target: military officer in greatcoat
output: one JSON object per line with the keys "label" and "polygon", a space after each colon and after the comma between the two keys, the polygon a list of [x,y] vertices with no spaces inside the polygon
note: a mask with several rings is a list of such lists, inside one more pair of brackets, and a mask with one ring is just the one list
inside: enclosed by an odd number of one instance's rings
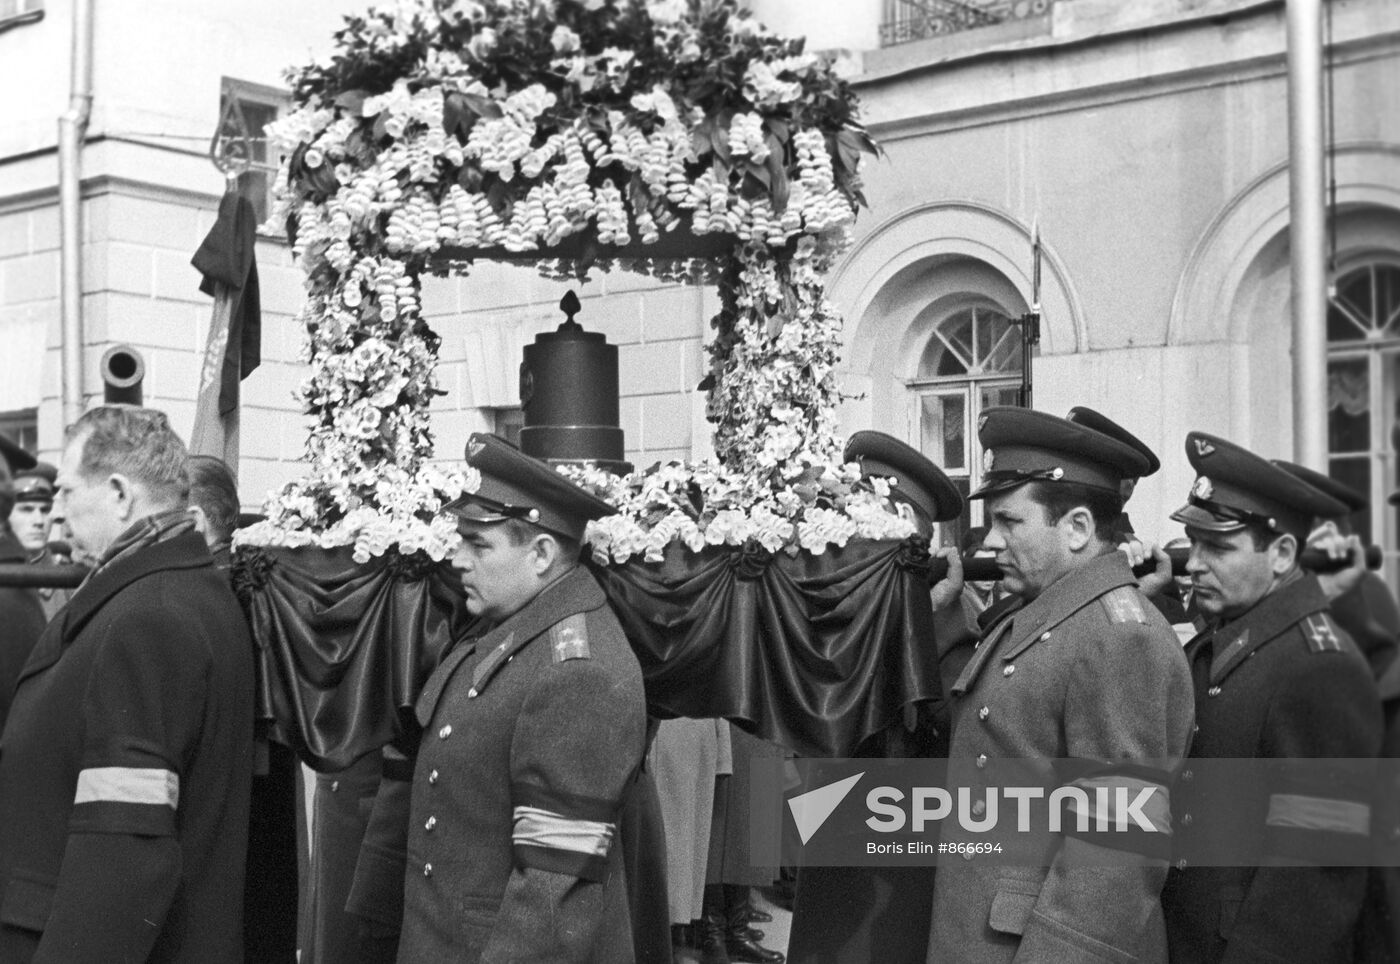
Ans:
{"label": "military officer in greatcoat", "polygon": [[482,473],[479,490],[445,507],[457,520],[463,542],[452,563],[460,573],[469,611],[494,626],[482,636],[457,644],[429,679],[416,707],[424,731],[413,776],[399,960],[405,964],[488,961],[623,962],[633,959],[623,858],[616,832],[617,813],[643,760],[646,724],[641,669],[600,587],[578,560],[585,524],[614,510],[494,435],[473,435],[468,445],[468,462]]}
{"label": "military officer in greatcoat", "polygon": [[[1278,761],[1303,758],[1362,759],[1375,756],[1381,743],[1381,712],[1375,684],[1355,645],[1327,612],[1327,601],[1316,579],[1299,569],[1298,557],[1314,518],[1338,516],[1344,508],[1332,498],[1239,446],[1198,431],[1187,436],[1185,452],[1197,476],[1186,504],[1171,517],[1184,524],[1191,543],[1189,564],[1194,602],[1206,620],[1206,628],[1188,643],[1198,727],[1172,798],[1178,822],[1175,863],[1163,895],[1173,962],[1284,961],[1315,964],[1350,962],[1366,877],[1364,866],[1319,866],[1361,859],[1369,846],[1369,778],[1328,767],[1278,765]],[[1227,792],[1213,776],[1210,760],[1241,761],[1252,758],[1271,760],[1268,776]],[[1252,866],[1212,866],[1230,860],[1224,846],[1257,854]],[[1233,763],[1231,773],[1244,773],[1248,766]]]}
{"label": "military officer in greatcoat", "polygon": [[[1135,448],[1085,426],[1024,408],[988,410],[978,429],[985,457],[984,485],[970,497],[985,500],[988,532],[982,545],[993,550],[1016,601],[1000,609],[955,685],[949,777],[971,787],[971,800],[984,799],[986,788],[975,785],[989,764],[1016,759],[1041,768],[1046,783],[1063,785],[1110,806],[1089,816],[1116,824],[1122,795],[1153,801],[1144,811],[1152,833],[1047,837],[1032,866],[1011,866],[990,856],[941,859],[935,877],[929,962],[1094,961],[1166,961],[1166,942],[1158,895],[1167,870],[1165,856],[1142,843],[1169,830],[1165,788],[1172,769],[1185,754],[1192,725],[1190,678],[1176,634],[1139,591],[1125,555],[1116,549],[1114,525],[1122,510],[1121,482],[1144,474],[1148,463]],[[942,838],[954,845],[984,838],[944,821]]]}

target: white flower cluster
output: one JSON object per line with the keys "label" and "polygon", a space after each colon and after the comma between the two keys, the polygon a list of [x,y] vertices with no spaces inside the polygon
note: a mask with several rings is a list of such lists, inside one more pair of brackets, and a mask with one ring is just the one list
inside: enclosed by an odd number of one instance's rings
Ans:
{"label": "white flower cluster", "polygon": [[481,479],[475,469],[449,473],[428,465],[412,478],[387,475],[378,486],[383,501],[377,506],[360,504],[329,525],[324,524],[325,513],[320,501],[323,496],[314,477],[296,481],[280,492],[270,494],[268,519],[235,532],[234,546],[334,548],[353,545],[353,559],[363,564],[393,548],[404,555],[420,552],[439,562],[451,556],[461,541],[453,519],[438,513],[440,507],[464,492],[476,491]]}
{"label": "white flower cluster", "polygon": [[[752,477],[735,473],[712,461],[696,463],[673,462],[620,478],[593,466],[560,468],[562,474],[618,507],[619,513],[590,522],[585,537],[597,562],[622,563],[638,557],[645,562],[661,562],[669,545],[677,541],[695,553],[707,547],[757,544],[769,552],[822,554],[830,546],[844,546],[852,539],[901,540],[916,532],[913,520],[898,513],[888,497],[888,485],[881,480],[874,486],[859,484],[859,468],[853,464],[828,468],[816,484],[805,491],[792,487],[776,492],[764,486],[755,486]],[[699,512],[691,501],[691,492],[698,490],[703,507]]]}
{"label": "white flower cluster", "polygon": [[785,265],[749,248],[728,312],[729,330],[711,344],[715,385],[708,402],[708,417],[716,424],[715,447],[725,464],[736,469],[749,466],[787,481],[840,460],[835,412],[840,398],[834,374],[840,346],[841,320],[824,296],[815,254],[804,251]]}

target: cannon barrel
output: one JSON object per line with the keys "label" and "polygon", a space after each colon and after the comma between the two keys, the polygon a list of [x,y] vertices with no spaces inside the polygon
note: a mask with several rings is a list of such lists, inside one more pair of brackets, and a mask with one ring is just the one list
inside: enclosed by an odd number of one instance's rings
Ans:
{"label": "cannon barrel", "polygon": [[100,372],[103,383],[104,403],[109,404],[128,404],[140,406],[143,399],[142,384],[145,373],[144,359],[138,350],[128,345],[113,345],[103,354],[100,364]]}
{"label": "cannon barrel", "polygon": [[87,566],[77,564],[61,565],[31,565],[23,563],[2,563],[0,567],[0,588],[77,588],[90,570]]}

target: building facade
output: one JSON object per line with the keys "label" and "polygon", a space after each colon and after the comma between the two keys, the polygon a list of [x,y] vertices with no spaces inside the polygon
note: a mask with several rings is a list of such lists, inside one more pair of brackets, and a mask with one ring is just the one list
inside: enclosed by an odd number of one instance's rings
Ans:
{"label": "building facade", "polygon": [[[990,405],[1014,403],[1023,371],[1019,320],[1036,302],[1032,242],[1039,232],[1041,341],[1032,363],[1035,407],[1056,413],[1087,403],[1120,421],[1163,454],[1164,469],[1138,487],[1132,518],[1146,538],[1177,534],[1167,519],[1192,482],[1180,445],[1189,428],[1218,432],[1274,457],[1292,456],[1285,25],[1283,0],[987,0],[976,5],[880,0],[751,0],[759,19],[836,55],[856,86],[885,157],[866,163],[867,199],[851,249],[830,277],[830,295],[846,318],[844,429],[879,427],[911,439],[967,487],[978,483],[977,413]],[[271,163],[255,136],[284,100],[282,68],[325,52],[340,16],[363,6],[350,0],[157,2],[96,9],[92,122],[82,155],[84,395],[100,396],[96,359],[114,342],[134,345],[146,360],[145,397],[189,431],[211,305],[188,261],[212,222],[225,181],[208,158],[208,143],[231,100],[242,107],[256,164],[241,186],[256,198]],[[1397,484],[1392,434],[1400,398],[1400,109],[1400,8],[1388,0],[1335,0],[1327,5],[1331,169],[1335,176],[1329,331],[1329,430],[1332,474],[1370,493],[1374,507],[1362,527],[1394,557],[1400,548],[1396,514],[1383,499]],[[62,442],[56,119],[67,107],[73,1],[23,0],[0,8],[0,87],[10,93],[0,145],[0,426],[52,456]],[[620,346],[623,427],[634,463],[709,454],[701,381],[715,293],[703,288],[660,287],[641,277],[605,275],[576,286],[585,306],[577,320]],[[556,304],[568,287],[517,267],[479,265],[470,276],[428,282],[424,302],[442,339],[442,397],[434,412],[440,458],[456,459],[469,432],[518,424],[516,382],[521,345],[561,320]],[[304,290],[284,242],[269,234],[258,243],[264,317],[264,365],[244,382],[240,485],[249,507],[297,472],[306,431],[290,394],[304,376],[296,317]]]}

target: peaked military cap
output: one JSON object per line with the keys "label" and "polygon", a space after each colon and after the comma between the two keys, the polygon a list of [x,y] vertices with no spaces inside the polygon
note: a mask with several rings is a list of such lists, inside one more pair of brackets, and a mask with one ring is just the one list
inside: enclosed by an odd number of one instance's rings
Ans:
{"label": "peaked military cap", "polygon": [[920,452],[897,438],[879,431],[863,430],[851,435],[843,452],[843,461],[859,463],[863,475],[874,477],[892,477],[897,481],[891,492],[892,498],[909,503],[931,522],[942,522],[958,517],[962,512],[964,501],[954,484],[940,468]]}
{"label": "peaked military cap", "polygon": [[1335,518],[1346,514],[1346,505],[1303,481],[1278,466],[1232,442],[1202,432],[1190,432],[1186,440],[1186,455],[1197,475],[1186,505],[1170,517],[1188,526],[1214,532],[1235,532],[1253,523],[1277,532],[1292,534],[1300,540],[1305,538],[1315,518]]}
{"label": "peaked military cap", "polygon": [[1342,515],[1362,510],[1369,504],[1369,500],[1359,492],[1349,486],[1337,481],[1322,473],[1298,464],[1283,460],[1273,460],[1273,464],[1343,504],[1346,510]]}
{"label": "peaked military cap", "polygon": [[526,455],[501,437],[475,432],[466,445],[466,462],[480,472],[481,482],[477,491],[463,496],[444,507],[443,511],[465,521],[489,523],[518,519],[575,541],[582,541],[587,522],[616,512],[615,508],[569,481],[546,463]]}
{"label": "peaked military cap", "polygon": [[1160,469],[1161,463],[1155,452],[1132,433],[1117,423],[1093,409],[1083,406],[1077,406],[1070,409],[1067,420],[1088,427],[1128,445],[1140,453],[1147,460],[1147,468],[1143,476],[1152,475]]}
{"label": "peaked military cap", "polygon": [[56,468],[48,463],[38,461],[34,467],[15,473],[14,480],[15,502],[52,502],[57,474]]}
{"label": "peaked military cap", "polygon": [[1076,483],[1117,493],[1124,479],[1138,478],[1148,473],[1148,460],[1136,448],[1085,425],[1038,411],[1011,407],[987,409],[979,421],[979,439],[983,447],[983,485],[968,498],[975,499],[1007,491],[1032,481]]}
{"label": "peaked military cap", "polygon": [[0,458],[4,458],[8,465],[12,474],[36,466],[36,460],[33,456],[4,434],[0,432]]}

